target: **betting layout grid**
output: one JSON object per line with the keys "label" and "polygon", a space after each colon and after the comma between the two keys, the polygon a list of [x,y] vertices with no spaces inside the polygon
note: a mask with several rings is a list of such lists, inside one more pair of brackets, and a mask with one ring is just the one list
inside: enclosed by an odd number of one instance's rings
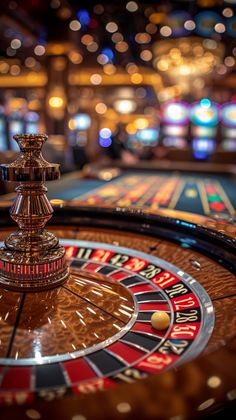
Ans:
{"label": "betting layout grid", "polygon": [[229,193],[227,193],[227,186],[230,192],[232,188],[231,183],[227,183],[225,179],[221,181],[215,178],[193,177],[195,176],[155,175],[144,174],[142,175],[125,175],[105,185],[99,187],[89,192],[73,198],[73,200],[77,200],[85,204],[106,204],[122,206],[141,206],[148,207],[153,209],[164,208],[183,210],[211,216],[216,214],[222,217],[235,216],[235,211],[234,204],[229,197]]}

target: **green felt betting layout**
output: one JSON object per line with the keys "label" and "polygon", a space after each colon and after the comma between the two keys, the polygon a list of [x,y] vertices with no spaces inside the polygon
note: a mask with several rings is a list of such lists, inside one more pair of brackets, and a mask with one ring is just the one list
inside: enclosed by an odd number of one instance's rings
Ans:
{"label": "green felt betting layout", "polygon": [[77,200],[84,204],[94,204],[92,205],[106,204],[120,206],[130,206],[147,207],[153,209],[164,208],[173,209],[211,216],[218,215],[222,217],[235,216],[236,201],[235,186],[234,182],[226,177],[207,177],[184,175],[177,176],[173,175],[153,174],[140,173],[138,174],[127,174],[87,192],[73,197],[72,199]]}
{"label": "green felt betting layout", "polygon": [[114,206],[135,206],[149,208],[154,210],[161,209],[170,209],[188,212],[203,215],[227,219],[235,216],[236,202],[236,183],[234,179],[229,176],[223,175],[194,174],[188,173],[184,174],[165,172],[156,172],[127,171],[120,176],[110,181],[105,181],[100,179],[62,178],[59,182],[55,182],[48,183],[48,195],[51,200],[75,200],[84,205],[95,205],[106,204]]}

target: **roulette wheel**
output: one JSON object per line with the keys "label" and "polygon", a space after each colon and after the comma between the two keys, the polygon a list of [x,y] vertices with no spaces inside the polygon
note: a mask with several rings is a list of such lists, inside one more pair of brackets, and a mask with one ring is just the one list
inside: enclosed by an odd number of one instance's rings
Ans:
{"label": "roulette wheel", "polygon": [[[200,216],[183,217],[180,212],[168,211],[152,212],[139,209],[116,207],[85,207],[60,202],[50,222],[53,210],[45,194],[44,181],[59,178],[59,165],[47,163],[42,157],[41,148],[47,137],[42,135],[20,135],[15,137],[21,149],[20,157],[11,165],[1,165],[1,177],[5,180],[18,181],[17,196],[10,210],[11,218],[20,226],[17,232],[4,203],[0,208],[0,282],[1,290],[0,322],[1,334],[0,357],[0,408],[3,418],[31,419],[52,418],[76,420],[114,418],[158,418],[162,419],[207,418],[229,413],[235,406],[236,390],[235,367],[235,328],[236,322],[235,305],[235,227]],[[50,225],[49,231],[44,228],[47,221]]]}

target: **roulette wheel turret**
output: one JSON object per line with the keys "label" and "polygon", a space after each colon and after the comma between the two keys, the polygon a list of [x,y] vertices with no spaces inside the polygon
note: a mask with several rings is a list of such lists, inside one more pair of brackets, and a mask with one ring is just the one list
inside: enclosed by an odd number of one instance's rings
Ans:
{"label": "roulette wheel turret", "polygon": [[68,276],[68,268],[65,262],[65,251],[63,247],[59,245],[58,239],[51,233],[44,229],[45,224],[52,217],[53,210],[45,194],[47,190],[42,182],[57,179],[59,176],[59,165],[55,164],[50,164],[42,158],[41,147],[48,137],[44,135],[15,135],[15,139],[20,147],[21,153],[17,160],[10,164],[1,165],[1,178],[5,181],[16,181],[20,183],[16,190],[17,196],[10,211],[12,219],[18,223],[19,228],[17,232],[12,233],[5,241],[5,246],[0,252],[0,283],[7,288],[15,290],[38,290],[51,287],[58,284],[63,283]]}
{"label": "roulette wheel turret", "polygon": [[[18,181],[17,196],[10,211],[12,219],[18,223],[19,230],[15,233],[5,205],[0,207],[0,240],[4,240],[0,252],[0,328],[1,332],[0,355],[0,408],[4,418],[33,419],[46,419],[55,417],[66,420],[138,418],[182,419],[211,417],[219,412],[227,414],[235,400],[235,332],[236,319],[234,307],[235,299],[235,227],[221,224],[220,229],[200,225],[194,215],[191,222],[182,219],[180,214],[153,213],[139,209],[82,207],[72,203],[58,203],[52,219],[52,208],[46,196],[45,181],[58,178],[60,167],[48,163],[41,156],[41,147],[47,137],[40,135],[21,135],[16,137],[22,153],[13,164],[1,166],[1,177],[5,180]],[[49,231],[44,228],[47,221],[49,226]]]}

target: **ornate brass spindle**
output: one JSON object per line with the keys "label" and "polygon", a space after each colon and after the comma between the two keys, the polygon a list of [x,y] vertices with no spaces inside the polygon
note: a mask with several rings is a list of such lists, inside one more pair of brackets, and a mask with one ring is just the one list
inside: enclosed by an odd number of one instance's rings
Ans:
{"label": "ornate brass spindle", "polygon": [[64,282],[68,276],[69,272],[65,259],[65,251],[64,247],[60,245],[58,240],[55,235],[45,229],[45,225],[52,216],[53,210],[51,205],[46,195],[47,189],[44,185],[44,181],[56,180],[60,177],[59,165],[48,163],[43,157],[41,153],[42,146],[47,139],[47,135],[15,135],[14,137],[20,148],[20,156],[11,164],[0,165],[0,179],[7,181],[18,181],[20,185],[16,188],[17,196],[10,210],[11,217],[17,223],[19,227],[18,231],[12,233],[5,241],[5,246],[0,249],[0,285],[7,289],[36,291],[54,287]]}

